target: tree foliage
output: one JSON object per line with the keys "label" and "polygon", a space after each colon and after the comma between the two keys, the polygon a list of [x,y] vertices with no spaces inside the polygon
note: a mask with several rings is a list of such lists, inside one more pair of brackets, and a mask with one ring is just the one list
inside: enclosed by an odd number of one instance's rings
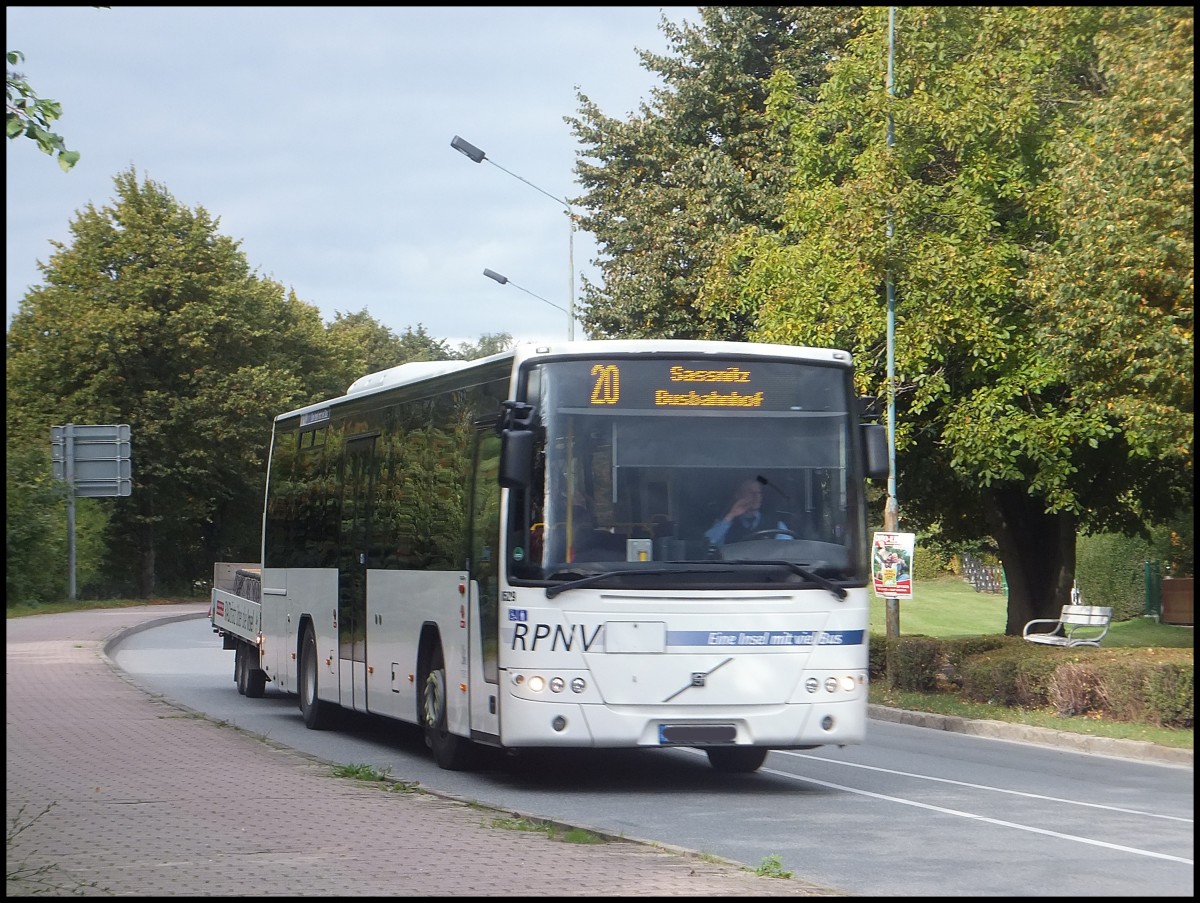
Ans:
{"label": "tree foliage", "polygon": [[[906,526],[970,540],[990,532],[999,544],[1009,583],[1009,633],[1068,601],[1077,531],[1133,528],[1171,515],[1190,495],[1192,457],[1191,10],[1182,8],[913,8],[897,9],[895,84],[888,90],[888,9],[864,8],[823,37],[782,9],[792,47],[825,48],[806,57],[819,71],[797,68],[770,27],[744,30],[741,43],[723,41],[725,27],[765,9],[704,8],[704,25],[675,34],[676,66],[652,60],[671,90],[656,94],[656,108],[617,126],[585,103],[583,140],[605,155],[603,167],[579,167],[602,214],[590,220],[610,255],[610,297],[630,307],[624,323],[595,294],[586,321],[594,332],[623,328],[642,335],[688,334],[680,324],[692,317],[691,334],[846,347],[856,354],[863,394],[886,396],[888,285],[894,288],[898,468]],[[776,186],[786,177],[788,190],[754,208],[712,191],[723,179],[677,183],[678,160],[753,144]],[[726,74],[721,84],[751,84],[764,92],[751,134],[697,140],[714,79],[756,57],[769,62],[743,82]],[[735,111],[742,96],[730,91],[724,101]],[[654,253],[666,239],[674,256]]]}
{"label": "tree foliage", "polygon": [[448,360],[454,356],[446,342],[430,336],[424,326],[419,323],[415,330],[410,327],[401,336],[376,320],[364,309],[356,313],[336,312],[334,320],[327,326],[327,336],[336,372],[329,396],[334,397],[343,394],[354,381],[367,374],[390,368],[409,361],[436,360]]}
{"label": "tree foliage", "polygon": [[1060,241],[1037,261],[1034,285],[1048,301],[1042,337],[1051,353],[1063,356],[1079,403],[1111,412],[1134,456],[1190,459],[1194,427],[1194,195],[1193,80],[1194,20],[1192,8],[1168,8],[1151,15],[1136,9],[1113,10],[1096,40],[1098,62],[1107,89],[1084,110],[1077,128],[1061,144],[1060,180],[1071,189],[1063,192],[1058,211],[1062,226]]}
{"label": "tree foliage", "polygon": [[509,333],[503,332],[501,333],[488,333],[482,334],[477,342],[460,342],[455,351],[455,358],[462,360],[474,360],[505,351],[514,345],[513,337]]}
{"label": "tree foliage", "polygon": [[454,350],[420,325],[397,334],[364,311],[338,314],[325,326],[316,308],[251,270],[236,242],[218,233],[219,222],[202,209],[184,209],[165,189],[130,170],[115,177],[116,198],[110,207],[88,207],[71,222],[72,243],[56,243],[49,264],[39,264],[46,283],[27,292],[7,334],[7,388],[10,464],[8,479],[8,593],[10,601],[37,601],[65,596],[67,579],[64,487],[50,479],[50,427],[66,423],[128,423],[133,437],[133,494],[127,498],[77,500],[77,579],[83,593],[152,595],[159,584],[176,593],[210,577],[214,560],[258,560],[265,467],[274,416],[299,406],[342,395],[359,376],[410,361],[481,357],[510,347],[511,335],[487,334]]}
{"label": "tree foliage", "polygon": [[[176,589],[211,575],[212,561],[257,559],[263,476],[273,414],[307,403],[329,382],[330,362],[319,311],[251,271],[236,242],[217,233],[218,223],[202,207],[192,211],[180,206],[163,187],[147,180],[140,184],[132,169],[115,177],[116,201],[100,210],[90,205],[71,222],[72,245],[57,243],[48,264],[39,264],[45,283],[28,291],[7,335],[7,398],[10,436],[29,442],[47,442],[51,425],[65,423],[128,423],[132,431],[133,494],[111,501],[109,591],[152,595],[159,580]],[[137,562],[136,575],[128,577],[128,562]]]}
{"label": "tree foliage", "polygon": [[580,221],[597,238],[603,286],[584,281],[579,310],[590,337],[742,337],[750,322],[734,317],[713,322],[693,306],[708,267],[722,244],[748,224],[778,228],[790,162],[766,112],[769,79],[780,66],[792,73],[797,90],[809,96],[824,78],[823,66],[852,33],[851,7],[700,7],[702,23],[677,26],[664,19],[661,26],[673,51],[670,56],[639,52],[643,68],[660,75],[665,85],[627,121],[605,115],[585,94],[579,94],[580,114],[567,119],[582,147],[576,173],[586,192],[574,204],[589,211]]}
{"label": "tree foliage", "polygon": [[[56,601],[68,596],[70,573],[69,567],[66,488],[64,483],[52,479],[49,458],[50,445],[48,433],[37,442],[10,440],[6,458],[6,598],[9,605]],[[81,498],[76,500],[74,530],[76,584],[81,585],[94,580],[103,566],[108,510],[101,499]]]}
{"label": "tree foliage", "polygon": [[39,97],[23,75],[11,68],[24,60],[23,53],[11,50],[6,55],[6,135],[10,140],[23,136],[35,141],[39,149],[46,154],[57,155],[58,164],[64,172],[69,171],[80,159],[79,152],[68,150],[65,145],[65,139],[51,129],[52,124],[62,116],[62,105],[57,101]]}

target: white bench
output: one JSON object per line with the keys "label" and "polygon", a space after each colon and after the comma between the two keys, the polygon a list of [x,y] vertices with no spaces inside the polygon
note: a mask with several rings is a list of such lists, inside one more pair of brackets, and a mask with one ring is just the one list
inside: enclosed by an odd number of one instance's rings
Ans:
{"label": "white bench", "polygon": [[[1078,605],[1063,605],[1059,619],[1037,619],[1029,621],[1024,627],[1023,638],[1034,643],[1069,647],[1080,646],[1098,646],[1110,628],[1113,610],[1109,607]],[[1036,625],[1055,625],[1050,629],[1030,630]]]}

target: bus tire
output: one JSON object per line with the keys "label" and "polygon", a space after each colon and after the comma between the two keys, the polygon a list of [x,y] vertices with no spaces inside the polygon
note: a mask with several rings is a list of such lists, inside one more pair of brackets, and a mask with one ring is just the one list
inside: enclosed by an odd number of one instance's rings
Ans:
{"label": "bus tire", "polygon": [[761,747],[737,746],[721,746],[705,748],[711,766],[721,773],[751,773],[757,771],[765,761],[768,750]]}
{"label": "bus tire", "polygon": [[447,725],[447,682],[444,657],[439,643],[430,660],[428,669],[424,676],[420,704],[421,720],[426,745],[431,751],[437,766],[447,770],[465,770],[470,767],[474,758],[474,745],[470,740],[451,733]]}
{"label": "bus tire", "polygon": [[334,708],[332,704],[319,699],[319,664],[315,636],[312,628],[309,624],[305,629],[301,647],[301,659],[299,679],[299,703],[306,727],[313,730],[325,730],[331,728],[334,715]]}

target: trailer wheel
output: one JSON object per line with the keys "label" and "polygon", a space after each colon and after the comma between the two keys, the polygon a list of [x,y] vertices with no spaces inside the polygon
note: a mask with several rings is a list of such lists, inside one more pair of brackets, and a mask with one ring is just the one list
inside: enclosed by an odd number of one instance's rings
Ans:
{"label": "trailer wheel", "polygon": [[254,664],[260,660],[259,649],[255,646],[247,646],[245,658],[245,695],[250,698],[262,698],[265,694],[267,678],[266,672],[259,668]]}
{"label": "trailer wheel", "polygon": [[299,703],[307,728],[315,730],[325,730],[332,726],[334,714],[334,706],[330,703],[320,700],[318,695],[319,679],[318,671],[319,667],[315,635],[310,624],[305,630],[301,646],[300,683],[299,690]]}
{"label": "trailer wheel", "polygon": [[711,766],[716,770],[725,773],[751,773],[757,771],[765,761],[768,750],[760,747],[734,746],[722,746],[705,748]]}
{"label": "trailer wheel", "polygon": [[447,681],[443,653],[439,644],[433,654],[423,681],[421,704],[421,717],[426,745],[430,748],[439,767],[449,770],[464,770],[470,767],[474,758],[474,744],[469,740],[451,733],[447,726]]}
{"label": "trailer wheel", "polygon": [[247,648],[245,644],[239,641],[235,647],[234,678],[237,688],[239,694],[246,695],[247,691],[247,677],[248,663]]}

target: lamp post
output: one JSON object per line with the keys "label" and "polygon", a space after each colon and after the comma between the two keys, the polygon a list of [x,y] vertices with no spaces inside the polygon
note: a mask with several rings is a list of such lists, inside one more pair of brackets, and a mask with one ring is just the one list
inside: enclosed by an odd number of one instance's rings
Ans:
{"label": "lamp post", "polygon": [[[896,375],[895,368],[895,288],[892,271],[894,227],[892,215],[889,207],[886,226],[888,249],[887,278],[886,282],[887,304],[887,430],[889,461],[889,470],[884,525],[885,532],[898,532],[899,521],[895,455],[895,423],[896,419],[895,398]],[[888,32],[887,92],[890,100],[894,95],[895,7],[889,7]],[[885,633],[888,638],[899,637],[899,598],[895,596],[885,596]],[[889,153],[894,145],[894,128],[892,105],[889,101],[888,113],[887,142]],[[894,675],[889,674],[890,681]]]}
{"label": "lamp post", "polygon": [[518,289],[541,301],[566,313],[570,319],[568,327],[568,337],[571,338],[572,334],[573,315],[571,311],[509,280],[509,278],[490,269],[485,268],[482,274],[502,285],[509,284]]}
{"label": "lamp post", "polygon": [[[568,340],[574,340],[575,309],[574,288],[573,238],[575,229],[574,216],[571,206],[565,199],[556,197],[533,183],[501,166],[489,158],[484,151],[456,135],[451,142],[451,147],[458,151],[475,163],[488,162],[510,175],[526,184],[563,207],[568,215],[569,239],[568,253],[569,257],[569,311]],[[505,280],[498,279],[503,285]],[[540,296],[533,295],[544,301]]]}

